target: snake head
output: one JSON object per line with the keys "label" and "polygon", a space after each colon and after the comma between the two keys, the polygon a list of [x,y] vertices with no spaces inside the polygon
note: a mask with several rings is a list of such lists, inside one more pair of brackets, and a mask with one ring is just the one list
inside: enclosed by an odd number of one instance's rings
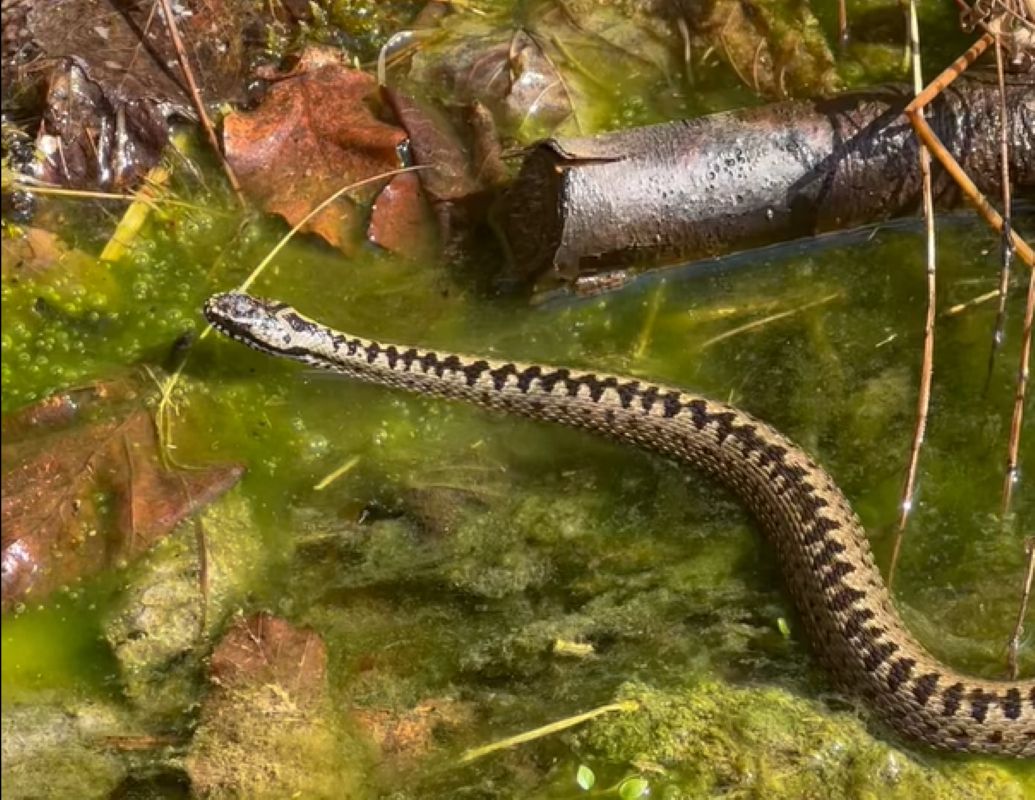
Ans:
{"label": "snake head", "polygon": [[282,353],[292,347],[292,328],[285,325],[284,313],[291,310],[286,304],[261,299],[239,292],[230,292],[215,295],[208,299],[204,307],[204,314],[209,323],[220,333],[264,352]]}

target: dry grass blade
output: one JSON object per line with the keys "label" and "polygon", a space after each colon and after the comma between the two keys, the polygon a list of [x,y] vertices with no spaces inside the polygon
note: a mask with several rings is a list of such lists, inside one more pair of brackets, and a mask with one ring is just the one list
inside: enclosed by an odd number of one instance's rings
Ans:
{"label": "dry grass blade", "polygon": [[998,298],[1000,294],[999,288],[977,296],[967,301],[953,305],[944,311],[942,317],[948,317],[955,316],[969,309]]}
{"label": "dry grass blade", "polygon": [[151,211],[155,210],[154,199],[155,193],[169,180],[170,171],[160,164],[149,172],[145,184],[136,192],[136,198],[126,210],[98,258],[102,261],[118,261],[134,241],[148,219]]}
{"label": "dry grass blade", "polygon": [[1000,156],[1004,226],[1001,238],[1001,261],[997,312],[988,363],[985,386],[986,392],[991,382],[996,356],[1004,338],[1007,301],[1013,251],[1010,239],[1012,211],[1010,180],[1008,126],[1007,122],[1009,113],[1005,98],[1005,80],[1002,45],[997,37],[995,44],[996,65],[1000,96],[1001,133]]}
{"label": "dry grass blade", "polygon": [[554,722],[544,726],[477,748],[465,751],[459,759],[459,763],[466,764],[498,751],[511,748],[575,726],[604,714],[616,712],[628,713],[638,710],[641,706],[634,699],[601,706],[586,712]]}
{"label": "dry grass blade", "polygon": [[705,349],[725,340],[765,326],[774,322],[831,302],[841,297],[841,292],[836,292],[793,308],[782,311],[731,329],[707,340],[700,345],[701,350]]}
{"label": "dry grass blade", "polygon": [[[925,145],[920,145],[920,166],[923,183],[923,205],[926,235],[926,269],[927,301],[920,383],[917,401],[916,419],[909,460],[900,503],[900,513],[887,578],[889,589],[893,583],[905,530],[913,504],[920,454],[927,427],[933,371],[934,349],[934,331],[936,316],[936,247],[930,153]],[[914,91],[918,96],[922,91],[922,74],[920,56],[918,23],[915,4],[915,0],[910,1],[910,42],[913,64]]]}
{"label": "dry grass blade", "polygon": [[[308,222],[340,197],[354,190],[399,174],[421,170],[422,166],[411,166],[387,171],[347,185],[331,194],[312,209],[284,235],[238,287],[237,291],[246,292],[276,256]],[[172,394],[177,385],[190,356],[182,360],[173,374],[163,383],[159,402],[156,411],[156,422],[163,458],[170,463],[177,463],[170,453],[174,449],[171,438],[171,424],[168,411],[172,401]],[[197,342],[204,340],[212,331],[211,325],[206,325],[197,338]]]}
{"label": "dry grass blade", "polygon": [[1035,319],[1035,269],[1029,272],[1028,288],[1021,347],[1020,363],[1015,393],[1015,399],[1010,431],[1006,469],[1002,493],[1001,511],[1004,515],[1008,512],[1012,497],[1013,487],[1017,479],[1020,443],[1027,387],[1030,375],[1030,360],[1033,330]]}
{"label": "dry grass blade", "polygon": [[1022,590],[1018,613],[1012,636],[1009,643],[1007,656],[1009,676],[1011,680],[1016,680],[1019,672],[1018,657],[1021,637],[1024,631],[1024,623],[1027,613],[1032,583],[1035,576],[1035,539],[1030,538],[1025,541],[1025,548],[1028,558],[1025,579]]}

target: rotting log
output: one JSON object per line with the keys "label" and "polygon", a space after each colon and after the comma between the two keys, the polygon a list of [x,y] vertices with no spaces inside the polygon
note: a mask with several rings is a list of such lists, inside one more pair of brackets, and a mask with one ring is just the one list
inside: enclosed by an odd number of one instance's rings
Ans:
{"label": "rotting log", "polygon": [[[509,249],[511,278],[527,282],[567,281],[618,268],[706,258],[835,230],[848,229],[918,212],[921,200],[918,144],[903,111],[911,96],[906,87],[891,87],[815,101],[791,101],[585,138],[549,139],[531,148],[517,177],[502,199],[496,217]],[[995,79],[980,73],[957,81],[928,108],[931,127],[987,196],[1000,194],[999,147],[1003,120]],[[1011,176],[1015,192],[1031,194],[1035,186],[1035,75],[1029,73],[1009,79],[1006,104]],[[960,204],[960,194],[948,174],[935,171],[935,201],[942,209]]]}

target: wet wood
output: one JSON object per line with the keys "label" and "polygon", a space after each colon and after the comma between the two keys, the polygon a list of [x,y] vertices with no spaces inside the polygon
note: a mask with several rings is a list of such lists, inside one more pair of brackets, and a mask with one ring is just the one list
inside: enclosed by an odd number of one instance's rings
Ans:
{"label": "wet wood", "polygon": [[[550,139],[534,147],[526,157],[519,175],[502,201],[498,219],[509,247],[511,278],[532,281],[550,278],[566,281],[618,267],[704,258],[834,230],[847,229],[919,212],[921,199],[918,145],[903,111],[911,96],[907,87],[892,87],[820,101],[792,101],[586,138]],[[995,77],[980,74],[958,80],[929,107],[929,124],[985,194],[999,195],[1002,171],[997,165],[1003,124]],[[1014,190],[1030,195],[1035,187],[1035,76],[1029,73],[1008,80],[1006,106],[1011,112],[1006,123]],[[934,179],[935,202],[943,208],[960,204],[959,190],[947,174],[936,169]]]}

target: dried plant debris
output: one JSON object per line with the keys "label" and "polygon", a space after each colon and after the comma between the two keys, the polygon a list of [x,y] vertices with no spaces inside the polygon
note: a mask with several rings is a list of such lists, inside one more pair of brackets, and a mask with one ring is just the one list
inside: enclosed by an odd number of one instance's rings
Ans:
{"label": "dried plant debris", "polygon": [[[195,116],[165,23],[155,4],[112,4],[104,0],[50,0],[45,3],[5,4],[4,11],[4,96],[18,99],[30,114],[35,111],[36,86],[43,82],[43,121],[36,143],[44,157],[34,176],[66,186],[95,189],[123,188],[134,185],[157,161],[168,140],[170,119]],[[235,0],[178,4],[176,20],[203,97],[210,103],[242,99],[246,69],[244,29],[253,17],[248,4]]]}
{"label": "dried plant debris", "polygon": [[175,470],[162,467],[153,419],[130,389],[117,385],[56,395],[4,422],[2,454],[2,607],[4,612],[28,600],[39,602],[54,590],[138,556],[175,527],[181,521],[235,485],[243,473],[241,465],[225,464],[194,470]]}
{"label": "dried plant debris", "polygon": [[826,94],[838,87],[833,59],[817,21],[805,4],[789,4],[759,0],[712,0],[700,4],[663,0],[603,4],[581,0],[539,0],[522,4],[517,12],[458,13],[444,17],[415,53],[408,78],[440,98],[461,105],[478,100],[492,111],[503,135],[524,144],[551,135],[580,135],[612,126],[610,104],[648,86],[683,86],[710,71],[719,53],[747,88],[765,97]]}

